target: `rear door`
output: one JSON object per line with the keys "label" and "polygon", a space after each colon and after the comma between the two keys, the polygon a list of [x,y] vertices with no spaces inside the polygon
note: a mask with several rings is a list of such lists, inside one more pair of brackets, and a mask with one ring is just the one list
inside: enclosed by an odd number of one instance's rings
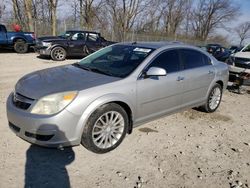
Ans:
{"label": "rear door", "polygon": [[179,50],[181,57],[181,58],[184,68],[184,77],[183,82],[184,84],[183,103],[186,106],[198,103],[203,101],[206,100],[206,95],[208,91],[209,87],[215,76],[215,71],[214,67],[211,62],[211,60],[208,56],[197,50],[193,49],[181,49]]}
{"label": "rear door", "polygon": [[83,32],[78,32],[74,34],[71,38],[68,43],[69,45],[68,52],[69,50],[69,55],[76,55],[83,56],[84,54],[84,49],[86,38],[86,34]]}
{"label": "rear door", "polygon": [[183,82],[181,82],[182,73],[180,70],[180,60],[179,55],[177,50],[168,50],[158,55],[151,63],[148,67],[146,67],[144,72],[151,67],[159,67],[164,69],[168,72],[166,76],[153,77],[143,78],[145,77],[140,77],[137,82],[137,124],[144,121],[173,111],[179,108],[182,102]]}
{"label": "rear door", "polygon": [[97,33],[93,33],[89,32],[88,34],[87,32],[87,39],[86,43],[88,47],[88,48],[91,53],[96,51],[103,47],[101,39],[99,34]]}

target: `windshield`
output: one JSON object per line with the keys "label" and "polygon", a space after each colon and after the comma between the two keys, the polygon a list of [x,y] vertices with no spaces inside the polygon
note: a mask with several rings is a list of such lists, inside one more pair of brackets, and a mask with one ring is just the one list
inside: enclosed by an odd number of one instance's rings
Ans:
{"label": "windshield", "polygon": [[104,48],[88,56],[79,62],[79,66],[90,71],[96,72],[107,75],[111,76],[124,78],[134,71],[150,53],[152,53],[153,49],[149,48],[145,48],[136,46],[128,45],[124,45],[118,44],[120,45],[115,45]]}
{"label": "windshield", "polygon": [[243,52],[250,52],[250,43],[249,45],[245,47],[242,51]]}

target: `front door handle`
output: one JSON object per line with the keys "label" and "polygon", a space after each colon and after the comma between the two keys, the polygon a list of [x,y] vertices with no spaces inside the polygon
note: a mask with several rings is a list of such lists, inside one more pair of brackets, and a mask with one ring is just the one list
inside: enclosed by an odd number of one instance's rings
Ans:
{"label": "front door handle", "polygon": [[180,76],[178,76],[177,81],[182,81],[186,78]]}

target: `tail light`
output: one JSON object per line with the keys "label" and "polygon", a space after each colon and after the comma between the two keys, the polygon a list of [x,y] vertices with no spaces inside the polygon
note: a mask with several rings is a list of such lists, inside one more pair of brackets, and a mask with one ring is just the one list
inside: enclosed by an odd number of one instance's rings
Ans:
{"label": "tail light", "polygon": [[34,33],[30,36],[34,39],[36,39],[36,35]]}

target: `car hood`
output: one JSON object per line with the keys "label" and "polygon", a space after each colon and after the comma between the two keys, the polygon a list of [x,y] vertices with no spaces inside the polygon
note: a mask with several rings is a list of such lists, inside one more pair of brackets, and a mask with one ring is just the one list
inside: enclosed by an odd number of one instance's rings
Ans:
{"label": "car hood", "polygon": [[41,41],[46,42],[50,42],[54,43],[67,42],[68,40],[69,39],[65,39],[61,37],[56,37],[58,38],[51,38],[43,40]]}
{"label": "car hood", "polygon": [[45,41],[46,39],[46,41],[58,39],[62,39],[62,37],[56,36],[45,36],[43,37],[39,37],[38,40],[43,41]]}
{"label": "car hood", "polygon": [[234,57],[239,58],[249,59],[250,62],[250,52],[238,52],[234,54]]}
{"label": "car hood", "polygon": [[77,90],[78,91],[105,84],[113,82],[122,79],[118,78],[96,73],[81,69],[72,65],[65,65],[62,66],[46,69],[34,72],[24,76],[18,81],[15,87],[15,91],[20,94],[29,98],[38,99],[42,97],[50,94],[68,91],[73,91]]}

